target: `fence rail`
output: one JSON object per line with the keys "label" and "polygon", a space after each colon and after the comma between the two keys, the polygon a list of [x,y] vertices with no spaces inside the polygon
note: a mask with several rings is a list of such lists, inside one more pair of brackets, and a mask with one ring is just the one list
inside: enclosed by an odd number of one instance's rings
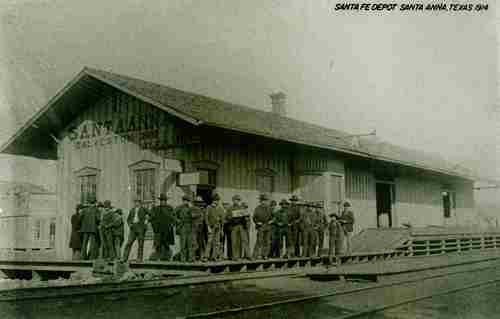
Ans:
{"label": "fence rail", "polygon": [[408,256],[423,256],[443,254],[454,252],[458,252],[476,250],[496,249],[500,247],[500,234],[494,234],[488,233],[483,235],[474,233],[475,234],[436,235],[414,236],[406,243],[396,248],[397,251],[402,251]]}

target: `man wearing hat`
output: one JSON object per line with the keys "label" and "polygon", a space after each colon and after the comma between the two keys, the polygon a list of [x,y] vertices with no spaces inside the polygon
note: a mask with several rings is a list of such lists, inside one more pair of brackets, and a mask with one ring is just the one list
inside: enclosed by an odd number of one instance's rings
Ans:
{"label": "man wearing hat", "polygon": [[316,236],[317,240],[317,253],[318,257],[320,257],[323,249],[324,247],[324,235],[325,231],[328,226],[328,224],[326,216],[323,209],[323,204],[318,202],[315,208],[316,220],[315,218],[316,223],[315,227],[317,234]]}
{"label": "man wearing hat", "polygon": [[121,249],[124,239],[124,232],[123,211],[120,209],[113,209],[113,220],[110,226],[109,232],[111,233],[111,254],[110,258],[115,259],[120,259]]}
{"label": "man wearing hat", "polygon": [[[227,258],[233,260],[234,255],[233,248],[233,238],[232,234],[234,225],[234,221],[232,219],[232,205],[228,203],[223,203],[223,207],[225,211],[224,218],[222,246],[220,250],[224,251],[224,245],[226,248],[227,254]],[[234,196],[239,196],[238,194]]]}
{"label": "man wearing hat", "polygon": [[192,249],[193,244],[192,243],[193,236],[192,234],[193,222],[191,213],[192,211],[192,201],[190,196],[184,195],[182,198],[182,204],[175,208],[175,214],[177,221],[176,227],[180,236],[180,261],[185,262],[192,262],[194,257]]}
{"label": "man wearing hat", "polygon": [[241,196],[237,194],[232,197],[232,205],[228,208],[226,216],[226,222],[231,225],[231,229],[230,240],[232,248],[231,247],[232,252],[231,257],[229,257],[229,252],[227,256],[233,260],[238,260],[242,258],[250,258],[249,246],[247,230],[246,228],[249,216],[248,212],[243,206],[241,202]]}
{"label": "man wearing hat", "polygon": [[286,199],[282,199],[279,204],[280,208],[272,212],[272,229],[271,242],[272,240],[271,249],[271,258],[281,258],[281,250],[283,246],[284,238],[286,234],[288,222],[288,202]]}
{"label": "man wearing hat", "polygon": [[114,258],[114,249],[113,236],[111,228],[113,223],[114,217],[114,211],[109,200],[105,200],[103,205],[103,209],[101,211],[101,221],[99,229],[100,239],[101,237],[101,243],[100,256],[105,259]]}
{"label": "man wearing hat", "polygon": [[328,254],[330,258],[339,254],[341,250],[343,243],[343,238],[344,236],[342,227],[338,220],[339,216],[335,213],[328,214],[331,218],[328,225],[329,235],[329,247]]}
{"label": "man wearing hat", "polygon": [[96,205],[96,199],[94,195],[90,195],[88,201],[88,205],[83,211],[81,222],[81,227],[80,231],[82,234],[82,259],[86,260],[89,259],[96,259],[98,252],[96,246],[96,238],[98,231],[99,217],[99,213],[98,209]]}
{"label": "man wearing hat", "polygon": [[299,199],[297,195],[293,195],[290,199],[290,205],[288,209],[288,227],[287,248],[288,252],[287,255],[291,258],[300,256],[300,231],[301,213],[299,203]]}
{"label": "man wearing hat", "polygon": [[316,235],[315,227],[316,221],[316,215],[313,209],[315,205],[312,203],[304,203],[304,208],[302,211],[302,219],[301,217],[302,222],[303,242],[303,251],[302,256],[309,257],[313,256],[315,254],[316,242],[317,242]]}
{"label": "man wearing hat", "polygon": [[344,234],[344,238],[346,249],[346,253],[349,254],[351,253],[351,239],[353,231],[353,226],[355,221],[353,212],[351,209],[351,205],[350,201],[346,200],[345,200],[343,204],[343,210],[338,220],[342,227]]}
{"label": "man wearing hat", "polygon": [[147,228],[146,222],[146,218],[148,214],[147,210],[142,206],[141,198],[134,198],[134,207],[130,210],[127,218],[127,222],[129,229],[128,239],[124,249],[123,256],[123,260],[126,261],[128,260],[133,243],[138,240],[137,259],[140,263],[143,259],[144,243],[145,235]]}
{"label": "man wearing hat", "polygon": [[220,203],[220,197],[218,194],[214,194],[212,198],[212,204],[208,206],[205,216],[205,223],[207,227],[208,235],[207,245],[205,250],[204,259],[205,262],[208,259],[212,261],[219,260],[221,257],[220,240],[222,233],[222,229],[225,216],[224,210]]}
{"label": "man wearing hat", "polygon": [[81,238],[81,233],[80,231],[81,227],[82,211],[84,207],[82,204],[77,204],[75,213],[71,217],[71,232],[69,246],[73,252],[72,256],[72,260],[76,260],[80,259],[81,255],[81,249],[82,245]]}
{"label": "man wearing hat", "polygon": [[256,226],[257,234],[257,239],[255,244],[253,253],[253,257],[259,259],[267,259],[270,254],[271,225],[272,218],[272,214],[271,209],[269,205],[269,199],[266,194],[262,194],[259,196],[260,204],[255,208],[253,216],[253,220]]}
{"label": "man wearing hat", "polygon": [[191,238],[193,258],[195,261],[203,259],[204,250],[205,246],[204,242],[204,226],[206,206],[205,202],[201,196],[197,196],[193,201],[193,205],[190,212],[192,221],[192,238]]}
{"label": "man wearing hat", "polygon": [[162,193],[158,198],[160,202],[158,206],[153,207],[151,211],[151,223],[154,234],[154,252],[150,259],[153,260],[170,260],[172,254],[171,252],[170,245],[175,245],[175,240],[174,227],[176,223],[176,219],[172,207],[167,204],[168,197]]}

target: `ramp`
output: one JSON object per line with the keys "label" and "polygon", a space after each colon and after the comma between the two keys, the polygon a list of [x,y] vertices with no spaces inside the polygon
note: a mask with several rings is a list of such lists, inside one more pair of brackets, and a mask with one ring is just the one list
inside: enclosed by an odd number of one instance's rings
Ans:
{"label": "ramp", "polygon": [[404,245],[407,242],[411,240],[411,233],[409,229],[403,228],[368,228],[353,237],[351,243],[353,252],[358,253],[372,253],[386,251],[393,251],[397,248]]}

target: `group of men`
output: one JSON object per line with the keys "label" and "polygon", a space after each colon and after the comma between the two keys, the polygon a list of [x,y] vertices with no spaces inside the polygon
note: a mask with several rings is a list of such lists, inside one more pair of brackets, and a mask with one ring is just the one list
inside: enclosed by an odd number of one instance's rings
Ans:
{"label": "group of men", "polygon": [[91,196],[86,204],[78,204],[75,213],[71,218],[71,224],[72,226],[70,240],[70,246],[73,250],[73,259],[95,259],[99,257],[107,259],[114,259],[120,256],[121,249],[124,238],[124,226],[121,209],[113,208],[109,200],[97,204],[95,197]]}
{"label": "group of men", "polygon": [[[137,241],[137,261],[143,261],[144,243],[148,223],[152,225],[154,251],[149,260],[176,260],[184,262],[253,259],[307,257],[318,256],[323,253],[325,233],[329,232],[328,255],[336,255],[345,252],[344,247],[350,254],[350,237],[353,231],[354,215],[348,201],[343,202],[343,212],[328,214],[330,221],[321,204],[301,201],[295,194],[289,200],[283,199],[278,204],[265,194],[259,196],[260,203],[251,214],[239,195],[233,195],[231,204],[222,202],[219,195],[214,193],[208,206],[201,197],[183,196],[181,205],[175,208],[167,204],[168,198],[164,193],[159,196],[159,205],[147,209],[140,199],[134,199],[134,205],[126,219],[130,232],[123,252],[122,261],[128,260],[132,246]],[[119,258],[123,239],[123,221],[120,209],[112,209],[110,201],[105,201],[102,208],[95,204],[95,198],[91,198],[88,206],[79,208],[74,216],[80,214],[75,220],[80,219],[79,231],[74,225],[70,245],[75,250],[73,243],[73,233],[78,233],[81,238],[82,259],[101,257],[110,259]],[[250,250],[250,231],[253,220],[256,230],[256,241],[252,254]],[[180,236],[180,252],[173,257],[171,247],[175,244],[176,235]]]}
{"label": "group of men", "polygon": [[329,214],[330,222],[327,218],[322,203],[312,202],[303,202],[295,195],[288,200],[284,199],[280,201],[278,209],[275,201],[269,202],[269,198],[264,194],[259,196],[260,204],[256,207],[253,217],[257,232],[257,237],[253,257],[259,259],[276,258],[310,257],[323,255],[325,232],[329,230],[329,247],[328,254],[332,256],[345,252],[344,243],[349,254],[351,250],[350,239],[353,230],[354,220],[354,214],[350,208],[351,204],[347,200],[343,204],[343,209],[340,214],[334,213]]}

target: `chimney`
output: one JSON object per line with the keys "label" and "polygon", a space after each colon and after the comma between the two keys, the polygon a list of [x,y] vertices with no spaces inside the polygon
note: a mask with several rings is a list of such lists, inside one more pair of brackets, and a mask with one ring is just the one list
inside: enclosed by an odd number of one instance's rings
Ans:
{"label": "chimney", "polygon": [[271,94],[270,95],[272,107],[272,112],[279,115],[284,116],[286,116],[286,95],[282,92],[279,92]]}

